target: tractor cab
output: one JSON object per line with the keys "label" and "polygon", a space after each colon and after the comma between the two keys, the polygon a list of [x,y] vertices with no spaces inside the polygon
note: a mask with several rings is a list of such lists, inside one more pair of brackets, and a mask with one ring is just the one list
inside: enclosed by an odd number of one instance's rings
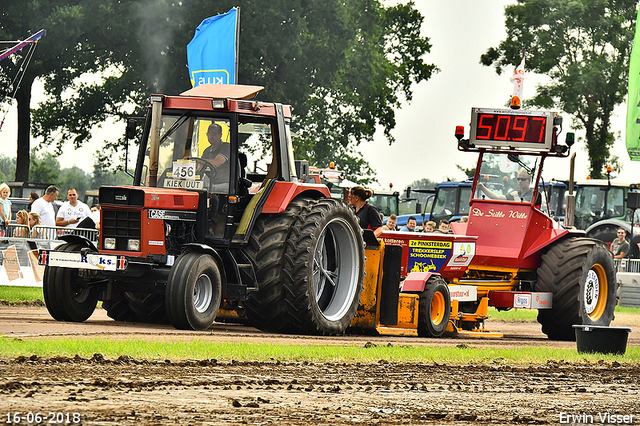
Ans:
{"label": "tractor cab", "polygon": [[[135,186],[196,191],[206,196],[204,208],[197,210],[207,212],[195,220],[194,225],[207,223],[200,233],[194,227],[193,234],[203,234],[211,245],[227,245],[233,238],[244,239],[237,231],[246,208],[253,197],[265,186],[275,181],[300,182],[295,167],[290,130],[291,106],[247,100],[263,88],[254,86],[202,85],[176,96],[153,96],[143,142],[134,182]],[[299,162],[301,175],[305,173],[304,163]]]}

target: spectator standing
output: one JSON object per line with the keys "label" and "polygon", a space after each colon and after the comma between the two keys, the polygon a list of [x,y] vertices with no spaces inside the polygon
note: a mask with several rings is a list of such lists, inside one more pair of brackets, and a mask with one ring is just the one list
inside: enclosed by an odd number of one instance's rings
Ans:
{"label": "spectator standing", "polygon": [[369,204],[367,200],[373,195],[373,192],[361,186],[356,186],[351,188],[349,194],[349,203],[355,210],[356,215],[359,219],[359,223],[362,229],[372,229],[377,238],[383,231],[382,220],[378,211],[375,207]]}
{"label": "spectator standing", "polygon": [[90,208],[84,203],[78,200],[78,196],[77,191],[73,188],[69,188],[67,195],[68,201],[61,206],[57,214],[55,225],[61,227],[76,228],[80,222],[90,214]]}
{"label": "spectator standing", "polygon": [[400,231],[407,232],[415,232],[415,229],[417,225],[417,221],[415,217],[414,216],[410,216],[407,221],[406,225],[402,227]]}
{"label": "spectator standing", "polygon": [[42,224],[38,213],[32,211],[28,215],[28,225],[30,230],[31,236],[31,238],[38,238],[39,234],[39,232],[33,228],[36,226],[40,226]]}
{"label": "spectator standing", "polygon": [[630,246],[629,257],[633,259],[640,259],[640,234],[636,234],[631,240]]}
{"label": "spectator standing", "polygon": [[10,190],[9,186],[5,183],[0,184],[0,202],[1,206],[0,211],[0,236],[4,236],[6,232],[6,228],[8,224],[11,220],[11,201],[9,200]]}
{"label": "spectator standing", "polygon": [[27,238],[29,235],[29,231],[28,224],[29,220],[28,218],[28,214],[26,210],[20,210],[16,215],[16,223],[20,226],[15,227],[13,233],[13,237],[20,238]]}
{"label": "spectator standing", "polygon": [[433,221],[423,221],[423,232],[430,233],[434,232],[436,227],[436,223]]}
{"label": "spectator standing", "polygon": [[622,228],[618,228],[617,233],[617,238],[611,243],[610,249],[613,254],[615,259],[621,259],[625,257],[629,253],[630,247],[629,243],[626,240],[626,231]]}
{"label": "spectator standing", "polygon": [[35,192],[31,192],[30,195],[29,200],[30,198],[29,209],[30,211],[33,204],[33,202],[39,198],[39,195]]}
{"label": "spectator standing", "polygon": [[384,230],[387,231],[396,231],[397,220],[397,216],[393,213],[387,220],[385,224]]}
{"label": "spectator standing", "polygon": [[451,228],[448,220],[444,219],[441,219],[439,223],[438,230],[439,230],[444,233],[451,233]]}
{"label": "spectator standing", "polygon": [[56,223],[55,211],[52,203],[57,198],[59,191],[57,187],[52,185],[45,190],[45,194],[41,197],[35,200],[30,210],[38,214],[42,226],[53,227]]}

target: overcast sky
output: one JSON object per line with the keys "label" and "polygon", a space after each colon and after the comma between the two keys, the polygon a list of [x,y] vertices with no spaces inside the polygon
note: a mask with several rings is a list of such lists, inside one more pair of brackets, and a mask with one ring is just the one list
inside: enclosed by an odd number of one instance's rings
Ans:
{"label": "overcast sky", "polygon": [[[397,127],[392,131],[397,143],[389,146],[382,133],[378,132],[373,143],[362,143],[360,150],[376,171],[381,188],[393,182],[395,189],[402,189],[413,181],[426,178],[436,181],[465,178],[455,164],[467,167],[475,165],[475,154],[457,152],[454,131],[456,125],[464,125],[467,133],[472,107],[504,107],[514,89],[510,79],[513,69],[498,76],[492,67],[484,67],[479,63],[480,55],[490,47],[496,47],[505,36],[504,21],[504,6],[515,2],[506,0],[415,0],[416,6],[424,17],[423,34],[431,39],[432,51],[425,58],[427,62],[436,64],[441,71],[427,81],[414,86],[414,100],[396,112]],[[94,152],[99,149],[104,138],[115,139],[124,132],[124,124],[108,127],[97,133],[94,141],[76,152],[69,144],[59,159],[63,167],[79,166],[88,172],[92,171]],[[621,158],[623,169],[620,178],[639,180],[640,163],[630,161],[624,145],[624,120],[627,108],[625,103],[616,110],[617,116],[613,118],[613,130],[622,132],[615,144],[613,153]],[[12,108],[0,133],[0,145],[4,154],[12,157],[16,156],[17,122],[15,108]],[[568,179],[569,159],[551,159],[545,169],[545,179]],[[583,142],[578,141],[572,150],[577,153],[576,179],[583,179],[587,174],[588,161]],[[541,77],[530,74],[524,85],[524,100],[533,95],[536,83],[542,81]],[[562,142],[567,131],[571,131],[571,117],[562,113],[564,120]],[[42,86],[35,84],[33,96],[34,103],[41,99]]]}

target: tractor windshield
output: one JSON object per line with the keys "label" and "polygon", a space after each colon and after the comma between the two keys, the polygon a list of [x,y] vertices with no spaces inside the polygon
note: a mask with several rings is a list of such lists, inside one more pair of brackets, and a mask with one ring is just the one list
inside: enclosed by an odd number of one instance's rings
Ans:
{"label": "tractor windshield", "polygon": [[534,191],[534,187],[539,165],[539,157],[508,154],[483,153],[474,199],[495,199],[516,202],[522,202],[531,203]]}
{"label": "tractor windshield", "polygon": [[[233,153],[240,152],[242,156],[239,167],[248,170],[262,179],[275,172],[271,170],[273,149],[272,126],[268,120],[239,118],[237,138],[233,135],[234,129],[228,117],[206,117],[183,115],[163,115],[159,139],[157,156],[158,160],[157,187],[205,190],[212,193],[229,194],[230,162],[239,159]],[[146,186],[150,185],[148,176],[152,156],[149,147],[146,153],[141,182]],[[232,147],[236,140],[239,146]]]}

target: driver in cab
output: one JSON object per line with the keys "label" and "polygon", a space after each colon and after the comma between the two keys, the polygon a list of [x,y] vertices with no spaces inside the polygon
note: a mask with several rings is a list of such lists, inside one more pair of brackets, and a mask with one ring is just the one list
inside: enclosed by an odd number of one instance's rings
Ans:
{"label": "driver in cab", "polygon": [[482,183],[478,183],[478,188],[491,199],[509,200],[519,202],[532,202],[533,190],[530,188],[531,178],[529,174],[525,169],[521,169],[517,175],[517,183],[518,189],[508,193],[507,195],[497,194],[489,189]]}
{"label": "driver in cab", "polygon": [[[228,162],[230,154],[230,144],[222,142],[222,128],[219,124],[213,123],[208,127],[207,133],[207,137],[210,144],[203,152],[201,158],[215,167],[215,175],[212,180],[216,183],[226,181],[228,178]],[[199,171],[200,173],[208,167],[204,166]]]}
{"label": "driver in cab", "polygon": [[229,144],[222,144],[222,127],[218,124],[214,123],[209,126],[207,133],[207,137],[210,144],[203,152],[201,158],[207,160],[218,169],[228,163],[230,152]]}

